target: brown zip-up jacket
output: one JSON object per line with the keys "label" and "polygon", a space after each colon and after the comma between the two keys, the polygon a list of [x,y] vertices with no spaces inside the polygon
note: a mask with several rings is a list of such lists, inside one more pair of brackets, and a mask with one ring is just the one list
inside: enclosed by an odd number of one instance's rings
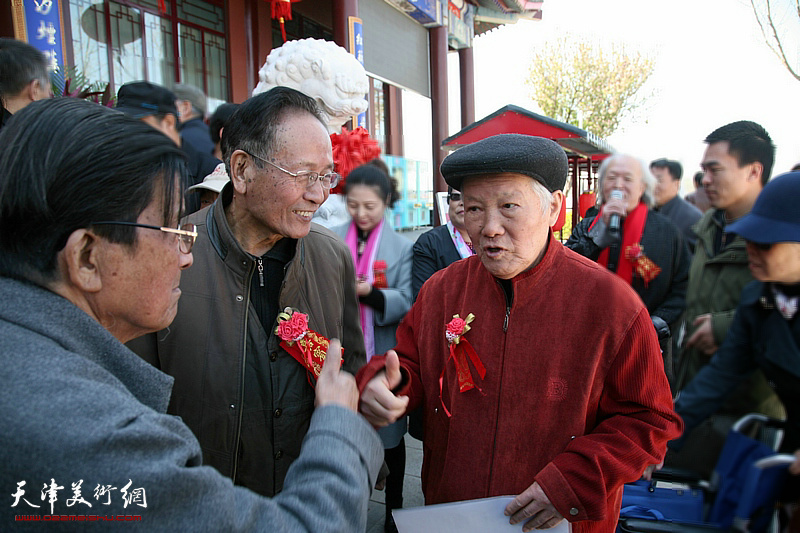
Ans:
{"label": "brown zip-up jacket", "polygon": [[[256,261],[239,246],[228,225],[222,202],[230,197],[227,188],[213,205],[189,216],[186,221],[197,225],[198,237],[193,249],[194,263],[182,276],[180,286],[182,293],[176,318],[168,329],[130,342],[129,348],[176,379],[168,412],[180,416],[192,430],[201,444],[204,464],[211,465],[236,482],[243,454],[261,454],[273,458],[271,470],[261,473],[248,472],[248,477],[259,476],[267,496],[279,492],[291,462],[297,458],[313,412],[315,395],[303,367],[279,346],[280,340],[273,331],[265,331],[250,302],[250,288],[256,269]],[[363,337],[359,321],[354,268],[350,254],[345,244],[326,228],[313,224],[310,233],[297,241],[295,256],[287,265],[279,300],[279,310],[289,306],[309,315],[309,328],[329,338],[340,338],[344,349],[343,369],[354,374],[366,361]],[[266,439],[254,449],[240,450],[245,367],[252,358],[260,358],[260,366],[269,373],[260,377],[262,398],[271,398],[271,411],[264,417]]]}

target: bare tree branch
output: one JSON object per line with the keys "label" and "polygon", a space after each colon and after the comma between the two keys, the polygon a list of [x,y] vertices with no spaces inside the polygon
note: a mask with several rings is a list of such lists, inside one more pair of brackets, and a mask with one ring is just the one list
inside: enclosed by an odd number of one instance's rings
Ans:
{"label": "bare tree branch", "polygon": [[[800,66],[793,65],[787,57],[782,39],[779,35],[776,23],[773,17],[770,0],[764,0],[763,3],[766,7],[766,27],[760,15],[756,5],[757,0],[750,0],[751,7],[762,34],[767,45],[776,55],[794,78],[800,81]],[[800,0],[795,0],[795,11],[800,21]]]}

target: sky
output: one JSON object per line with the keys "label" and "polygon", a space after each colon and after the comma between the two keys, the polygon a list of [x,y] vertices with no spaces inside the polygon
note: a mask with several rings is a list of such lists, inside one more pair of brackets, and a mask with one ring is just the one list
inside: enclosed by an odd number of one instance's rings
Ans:
{"label": "sky", "polygon": [[[672,3],[636,0],[549,0],[544,3],[543,20],[518,22],[500,27],[474,39],[475,115],[477,121],[509,103],[540,113],[525,82],[536,46],[554,36],[569,34],[588,37],[598,42],[615,41],[649,54],[655,61],[654,73],[643,90],[651,95],[644,111],[624,121],[620,129],[607,139],[614,149],[650,160],[662,157],[679,160],[684,167],[683,194],[692,191],[691,176],[698,170],[705,146],[703,139],[716,128],[736,120],[753,120],[765,127],[777,148],[773,176],[789,170],[800,158],[800,106],[797,102],[800,85],[765,44],[748,0],[700,0]],[[458,55],[452,52],[449,57],[450,95],[458,92]],[[450,96],[450,135],[460,130],[459,100]]]}

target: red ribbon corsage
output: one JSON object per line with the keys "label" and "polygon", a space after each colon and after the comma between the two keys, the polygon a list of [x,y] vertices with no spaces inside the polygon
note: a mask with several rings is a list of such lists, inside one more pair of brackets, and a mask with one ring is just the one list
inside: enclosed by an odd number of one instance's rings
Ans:
{"label": "red ribbon corsage", "polygon": [[[460,392],[465,392],[474,388],[481,390],[475,383],[467,361],[469,357],[482,380],[485,376],[486,370],[480,359],[468,340],[462,337],[471,329],[470,324],[476,318],[470,313],[463,319],[457,313],[446,326],[445,335],[449,345],[449,356],[448,360],[453,359],[456,369]],[[444,367],[439,380],[440,388],[440,400],[446,414],[449,418],[451,414],[443,402],[442,395],[444,372]]]}
{"label": "red ribbon corsage", "polygon": [[636,274],[644,280],[645,286],[661,272],[661,268],[645,255],[642,245],[638,243],[625,247],[625,258],[633,264]]}
{"label": "red ribbon corsage", "polygon": [[320,374],[330,342],[326,337],[308,328],[308,315],[288,307],[278,314],[278,323],[275,332],[281,340],[280,346],[309,371],[309,383],[314,387],[311,376],[316,380]]}

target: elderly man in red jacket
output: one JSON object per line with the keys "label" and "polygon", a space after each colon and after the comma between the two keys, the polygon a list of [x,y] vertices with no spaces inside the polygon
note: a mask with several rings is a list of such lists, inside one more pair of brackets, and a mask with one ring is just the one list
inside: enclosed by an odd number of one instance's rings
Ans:
{"label": "elderly man in red jacket", "polygon": [[418,405],[423,407],[425,436],[422,481],[426,504],[431,504],[517,493],[505,511],[512,523],[525,522],[523,531],[554,526],[566,517],[575,533],[615,531],[623,484],[638,479],[647,466],[662,461],[667,441],[680,435],[681,421],[675,414],[654,328],[644,305],[628,285],[595,264],[563,247],[549,231],[560,211],[568,166],[564,151],[550,140],[524,135],[509,134],[494,136],[467,146],[448,156],[440,168],[448,184],[463,194],[466,226],[477,254],[436,273],[421,289],[417,301],[397,331],[397,350],[373,359],[359,373],[362,412],[375,425],[385,424]]}

